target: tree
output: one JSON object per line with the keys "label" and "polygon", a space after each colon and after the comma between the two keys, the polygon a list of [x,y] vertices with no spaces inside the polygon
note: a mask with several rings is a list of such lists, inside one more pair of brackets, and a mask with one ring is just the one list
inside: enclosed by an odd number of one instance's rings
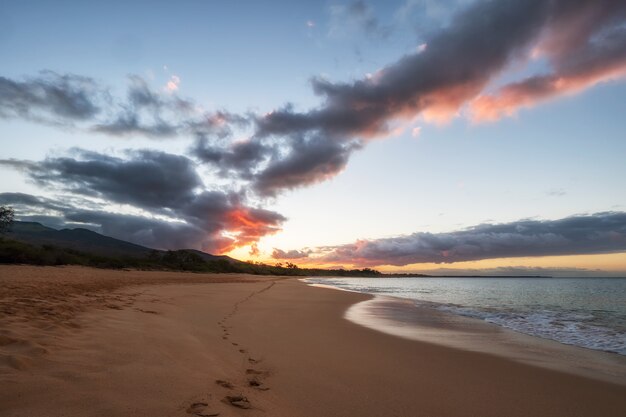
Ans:
{"label": "tree", "polygon": [[9,229],[14,219],[14,211],[11,207],[5,206],[0,206],[0,234],[6,233]]}

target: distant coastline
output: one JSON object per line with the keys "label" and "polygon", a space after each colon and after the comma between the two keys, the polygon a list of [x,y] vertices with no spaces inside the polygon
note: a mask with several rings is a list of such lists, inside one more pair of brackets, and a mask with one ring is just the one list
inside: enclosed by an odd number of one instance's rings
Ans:
{"label": "distant coastline", "polygon": [[453,278],[554,278],[553,276],[545,275],[444,275],[431,275],[431,277],[439,277],[444,278],[442,277]]}

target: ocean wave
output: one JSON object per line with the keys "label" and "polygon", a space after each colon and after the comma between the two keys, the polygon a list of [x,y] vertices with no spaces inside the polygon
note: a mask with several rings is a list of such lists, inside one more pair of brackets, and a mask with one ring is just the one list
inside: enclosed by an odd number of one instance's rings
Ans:
{"label": "ocean wave", "polygon": [[[565,311],[542,310],[529,312],[513,311],[492,311],[455,305],[427,303],[438,310],[454,314],[475,318],[522,333],[534,336],[557,341],[561,343],[626,355],[626,333],[597,324],[597,317],[590,313]],[[423,305],[424,303],[416,302]]]}
{"label": "ocean wave", "polygon": [[[388,295],[412,300],[418,305],[449,313],[479,319],[521,333],[552,340],[565,344],[626,355],[626,314],[622,308],[616,306],[623,298],[623,290],[617,289],[614,299],[606,300],[606,282],[595,281],[552,282],[544,281],[539,282],[519,281],[518,287],[502,285],[494,290],[494,284],[499,282],[507,285],[516,283],[511,278],[501,281],[472,279],[465,281],[445,279],[438,280],[428,279],[414,280],[402,279],[386,280],[354,278],[309,278],[302,281],[312,284],[319,283],[342,289],[377,295]],[[567,289],[568,295],[563,295]]]}

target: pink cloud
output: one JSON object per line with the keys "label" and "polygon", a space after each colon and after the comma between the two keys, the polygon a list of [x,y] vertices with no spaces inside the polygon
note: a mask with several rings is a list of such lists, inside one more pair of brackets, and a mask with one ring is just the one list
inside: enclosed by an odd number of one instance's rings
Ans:
{"label": "pink cloud", "polygon": [[165,89],[170,92],[174,92],[178,90],[179,89],[179,85],[181,81],[180,77],[176,76],[177,75],[172,75],[166,85]]}

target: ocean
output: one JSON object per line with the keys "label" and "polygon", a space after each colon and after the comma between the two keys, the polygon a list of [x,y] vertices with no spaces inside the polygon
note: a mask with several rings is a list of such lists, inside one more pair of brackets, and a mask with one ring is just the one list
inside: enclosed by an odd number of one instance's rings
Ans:
{"label": "ocean", "polygon": [[522,333],[581,347],[626,355],[626,278],[485,278],[463,277],[438,277],[434,278],[308,278],[304,281],[310,284],[320,284],[346,290],[377,295],[397,297],[412,300],[417,306],[426,307],[453,314],[475,318]]}

